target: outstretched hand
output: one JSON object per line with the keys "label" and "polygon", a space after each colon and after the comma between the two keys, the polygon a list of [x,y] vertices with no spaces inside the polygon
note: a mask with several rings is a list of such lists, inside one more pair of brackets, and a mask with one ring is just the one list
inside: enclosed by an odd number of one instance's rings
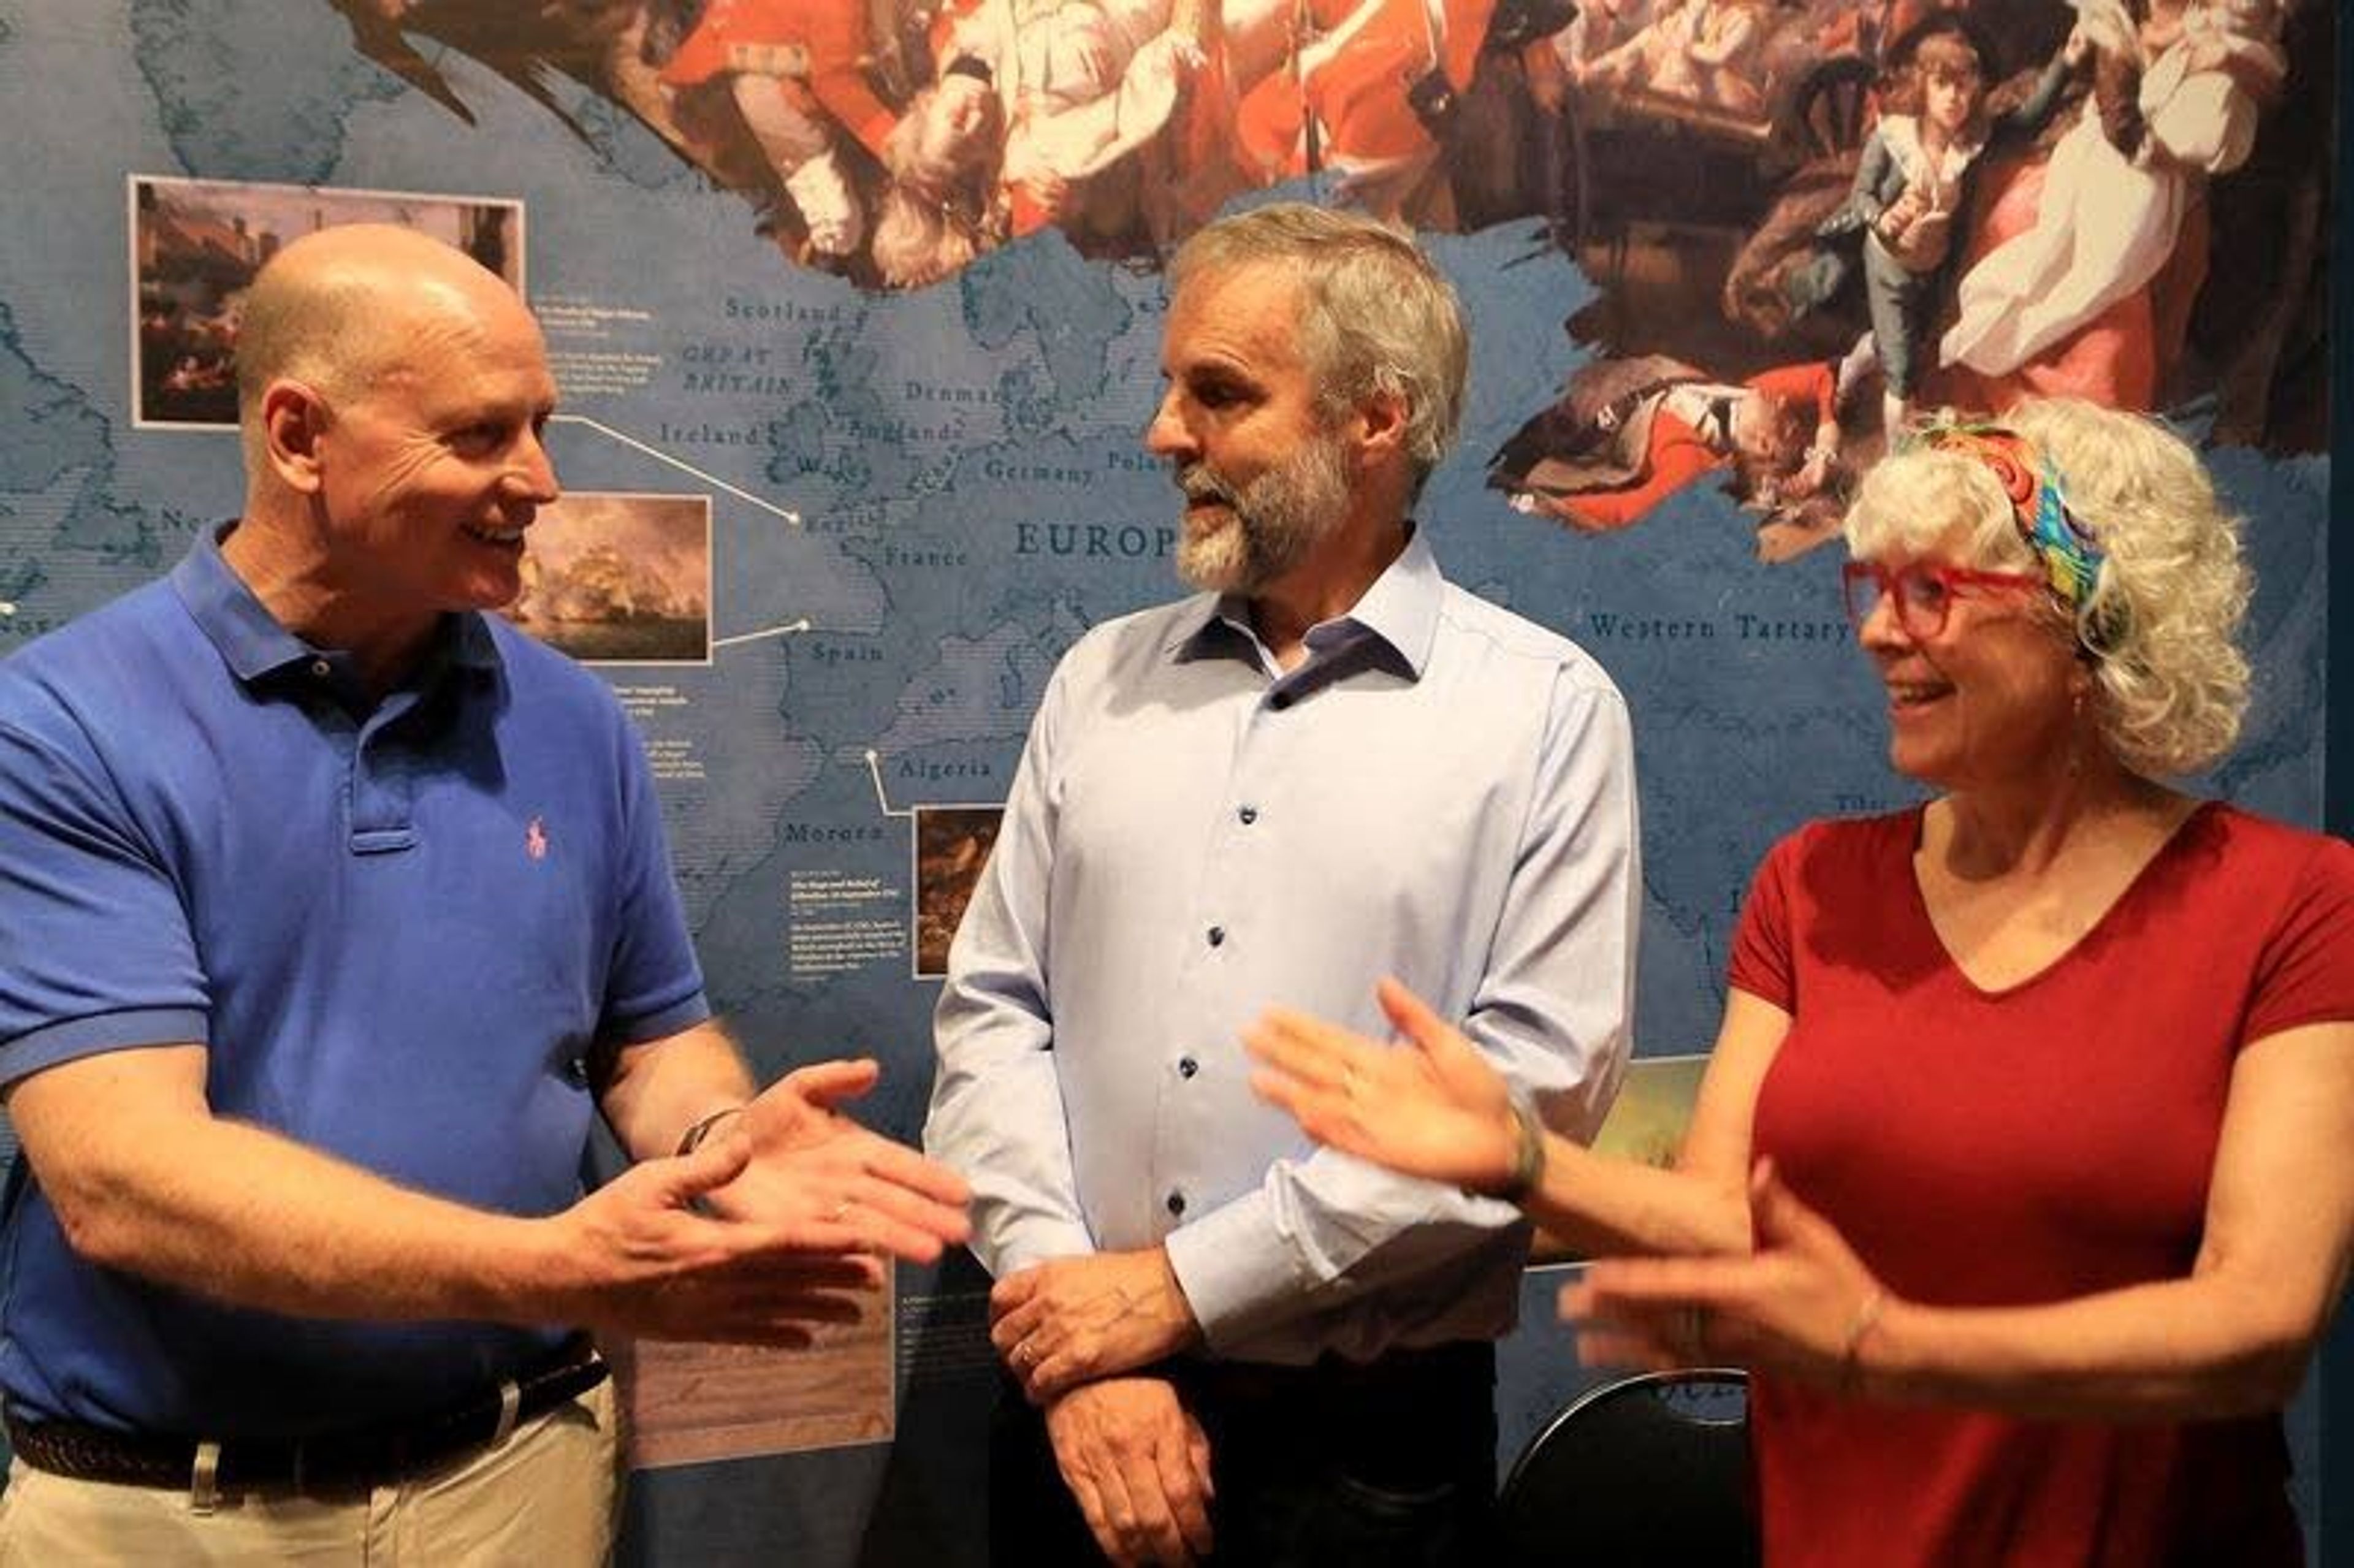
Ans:
{"label": "outstretched hand", "polygon": [[1656,1369],[1725,1361],[1837,1388],[1851,1388],[1857,1377],[1856,1355],[1892,1298],[1829,1222],[1801,1202],[1780,1180],[1768,1158],[1753,1168],[1749,1198],[1756,1250],[1746,1255],[1617,1258],[1596,1262],[1559,1297],[1562,1316],[1578,1324],[1576,1352],[1586,1362]]}
{"label": "outstretched hand", "polygon": [[721,1216],[706,1208],[717,1190],[742,1177],[749,1153],[746,1139],[710,1142],[689,1156],[642,1161],[555,1218],[542,1280],[554,1316],[609,1334],[804,1348],[819,1325],[856,1321],[862,1296],[880,1284],[880,1265],[871,1257],[813,1247],[789,1227]]}
{"label": "outstretched hand", "polygon": [[1399,1171],[1478,1189],[1501,1187],[1511,1176],[1519,1137],[1505,1081],[1466,1038],[1394,979],[1384,979],[1376,993],[1384,1011],[1404,1038],[1389,1047],[1335,1025],[1289,1010],[1271,1009],[1243,1033],[1246,1045],[1263,1065],[1250,1079],[1256,1093],[1291,1114],[1315,1140]]}
{"label": "outstretched hand", "polygon": [[860,1126],[839,1108],[865,1095],[879,1079],[879,1066],[871,1059],[825,1062],[794,1071],[759,1095],[714,1133],[706,1145],[737,1146],[743,1155],[740,1172],[708,1193],[704,1202],[712,1212],[728,1218],[774,1226],[810,1249],[885,1253],[924,1264],[937,1259],[944,1245],[960,1244],[967,1238],[969,1187],[954,1171]]}

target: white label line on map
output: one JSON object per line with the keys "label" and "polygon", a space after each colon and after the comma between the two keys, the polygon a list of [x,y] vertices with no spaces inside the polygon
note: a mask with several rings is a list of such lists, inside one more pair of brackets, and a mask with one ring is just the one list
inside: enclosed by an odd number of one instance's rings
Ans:
{"label": "white label line on map", "polygon": [[880,769],[879,753],[871,747],[863,754],[869,773],[881,813],[887,817],[914,817],[914,808],[895,809],[890,805]]}
{"label": "white label line on map", "polygon": [[811,621],[805,617],[792,622],[780,624],[751,631],[712,640],[711,647],[715,650],[769,638],[787,636],[807,631],[812,629]]}
{"label": "white label line on map", "polygon": [[554,422],[580,425],[702,481],[774,514],[799,527],[802,522],[801,514],[744,490],[618,429],[583,415],[560,413],[551,416]]}

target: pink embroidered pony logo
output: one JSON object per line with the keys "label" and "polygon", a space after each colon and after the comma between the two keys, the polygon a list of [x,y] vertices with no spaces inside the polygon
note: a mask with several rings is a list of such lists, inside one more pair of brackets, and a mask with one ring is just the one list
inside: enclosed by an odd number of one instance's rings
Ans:
{"label": "pink embroidered pony logo", "polygon": [[528,822],[525,838],[525,847],[527,854],[534,862],[544,860],[548,853],[550,844],[541,819],[535,816]]}

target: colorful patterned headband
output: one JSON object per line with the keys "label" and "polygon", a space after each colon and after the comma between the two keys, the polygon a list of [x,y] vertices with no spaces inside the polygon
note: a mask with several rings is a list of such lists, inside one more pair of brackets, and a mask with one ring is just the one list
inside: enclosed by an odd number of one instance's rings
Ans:
{"label": "colorful patterned headband", "polygon": [[2040,559],[2055,591],[2072,606],[2082,606],[2098,585],[2106,554],[2068,508],[2057,463],[2018,432],[1998,424],[1947,423],[1926,426],[1905,440],[1901,450],[1928,450],[1962,455],[1978,461],[1993,474],[2010,504],[2017,531]]}

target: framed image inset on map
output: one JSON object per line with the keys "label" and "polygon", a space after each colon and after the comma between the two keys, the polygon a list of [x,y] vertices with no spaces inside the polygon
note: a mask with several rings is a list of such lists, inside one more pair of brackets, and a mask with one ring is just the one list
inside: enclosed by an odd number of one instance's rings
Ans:
{"label": "framed image inset on map", "polygon": [[917,806],[913,847],[914,914],[913,973],[917,979],[945,976],[949,948],[1001,827],[1003,805]]}
{"label": "framed image inset on map", "polygon": [[622,493],[570,493],[539,511],[526,535],[522,594],[502,612],[521,630],[586,664],[708,665],[711,662],[712,534],[710,502],[705,496]]}
{"label": "framed image inset on map", "polygon": [[140,429],[231,429],[237,423],[234,352],[244,291],[260,267],[289,241],[319,229],[359,222],[389,223],[416,229],[460,248],[524,292],[524,205],[505,198],[133,175],[128,176],[133,423]]}

